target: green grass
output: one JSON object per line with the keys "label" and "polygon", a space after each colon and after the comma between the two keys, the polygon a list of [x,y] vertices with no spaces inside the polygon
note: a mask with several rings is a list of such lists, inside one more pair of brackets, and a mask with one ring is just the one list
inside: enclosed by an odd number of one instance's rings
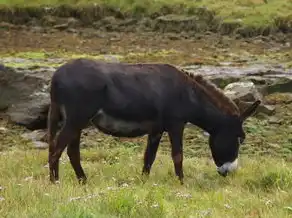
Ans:
{"label": "green grass", "polygon": [[[47,150],[34,150],[30,141],[20,138],[24,128],[13,127],[2,122],[0,126],[7,127],[7,131],[0,131],[1,142],[0,159],[0,211],[1,217],[96,217],[277,217],[292,217],[292,179],[291,146],[291,132],[288,127],[291,123],[291,104],[286,106],[282,105],[277,108],[277,114],[284,120],[281,126],[270,125],[266,120],[250,118],[244,127],[247,133],[246,143],[240,148],[240,167],[238,171],[225,178],[218,175],[210,155],[207,140],[197,128],[185,130],[184,139],[184,161],[185,183],[182,187],[174,175],[173,165],[170,155],[169,141],[166,134],[162,139],[157,157],[148,180],[141,176],[142,163],[146,137],[129,140],[124,140],[104,135],[95,130],[85,130],[82,139],[82,147],[81,151],[82,163],[88,177],[88,183],[84,186],[78,184],[66,153],[63,153],[60,163],[60,185],[53,185],[49,183],[47,163]],[[274,96],[273,99],[280,97]]]}
{"label": "green grass", "polygon": [[44,167],[47,160],[47,151],[24,150],[16,149],[1,153],[0,160],[1,167],[0,172],[1,195],[0,208],[1,217],[110,217],[247,217],[291,217],[292,196],[292,164],[277,158],[268,157],[252,158],[241,156],[241,167],[237,173],[226,178],[220,177],[215,170],[214,164],[208,158],[192,157],[186,158],[184,163],[185,175],[185,183],[182,187],[174,176],[172,163],[168,152],[159,152],[149,179],[144,184],[140,175],[142,164],[142,148],[128,147],[122,142],[119,147],[112,147],[113,143],[100,145],[98,148],[82,149],[82,164],[89,178],[88,184],[84,186],[79,185],[76,181],[73,171],[66,155],[64,153],[60,166],[61,183],[57,185],[50,184],[48,180],[48,168]]}
{"label": "green grass", "polygon": [[36,0],[32,1],[18,0],[0,0],[0,5],[12,7],[17,6],[23,7],[44,5],[57,6],[61,4],[65,4],[72,5],[72,7],[81,7],[93,3],[107,7],[113,7],[118,8],[122,13],[143,14],[152,14],[156,12],[168,11],[165,8],[167,7],[169,12],[172,12],[182,14],[193,14],[195,8],[203,6],[213,11],[226,22],[232,22],[237,21],[245,26],[254,27],[259,27],[264,28],[268,26],[272,27],[281,23],[291,23],[292,19],[292,0],[267,0],[267,4],[262,0],[224,0],[220,1],[210,0],[200,0],[196,1],[192,0],[175,0],[171,1],[163,0],[158,0],[154,1],[148,0],[76,0]]}

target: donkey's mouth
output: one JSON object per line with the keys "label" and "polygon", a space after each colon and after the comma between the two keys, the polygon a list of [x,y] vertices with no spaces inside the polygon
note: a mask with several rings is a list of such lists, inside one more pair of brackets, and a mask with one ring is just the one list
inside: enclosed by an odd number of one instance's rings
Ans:
{"label": "donkey's mouth", "polygon": [[232,172],[236,170],[238,166],[238,160],[236,159],[232,162],[228,162],[219,167],[217,167],[217,171],[220,175],[226,177],[230,171],[231,172]]}
{"label": "donkey's mouth", "polygon": [[228,175],[228,171],[224,171],[224,172],[217,170],[218,174],[224,177],[226,177]]}

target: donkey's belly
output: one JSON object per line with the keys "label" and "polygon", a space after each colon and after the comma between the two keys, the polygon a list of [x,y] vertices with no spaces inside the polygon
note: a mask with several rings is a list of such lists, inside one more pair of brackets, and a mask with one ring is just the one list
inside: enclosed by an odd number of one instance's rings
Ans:
{"label": "donkey's belly", "polygon": [[107,114],[102,110],[101,109],[91,121],[98,129],[106,134],[112,135],[118,137],[136,137],[141,136],[146,134],[150,131],[153,126],[152,122],[143,121],[145,122],[135,122],[131,121],[131,122],[120,119],[118,119]]}

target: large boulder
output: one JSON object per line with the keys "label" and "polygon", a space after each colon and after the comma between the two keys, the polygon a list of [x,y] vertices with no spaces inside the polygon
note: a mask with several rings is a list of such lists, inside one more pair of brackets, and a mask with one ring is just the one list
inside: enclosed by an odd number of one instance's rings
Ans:
{"label": "large boulder", "polygon": [[11,122],[20,125],[24,126],[29,129],[33,130],[35,129],[46,128],[46,122],[49,103],[49,96],[48,91],[50,78],[54,70],[53,68],[45,68],[32,70],[28,69],[16,69],[8,67],[0,67],[0,111],[6,111],[6,113],[10,119]]}
{"label": "large boulder", "polygon": [[250,102],[258,100],[263,100],[263,96],[262,95],[257,89],[254,83],[250,81],[246,81],[248,82],[236,82],[228,84],[224,89],[226,95],[227,95],[231,98],[236,100]]}
{"label": "large boulder", "polygon": [[225,94],[233,100],[238,105],[239,109],[241,112],[243,111],[257,100],[261,100],[262,102],[259,106],[257,110],[257,112],[264,113],[262,114],[270,115],[274,114],[275,110],[275,107],[270,105],[266,105],[263,96],[258,90],[254,83],[250,81],[247,81],[243,82],[237,82],[228,84],[224,89]]}

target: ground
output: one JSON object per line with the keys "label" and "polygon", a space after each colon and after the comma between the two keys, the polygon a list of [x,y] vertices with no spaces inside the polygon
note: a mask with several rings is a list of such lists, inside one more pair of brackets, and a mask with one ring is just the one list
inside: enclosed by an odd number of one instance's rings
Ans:
{"label": "ground", "polygon": [[[274,94],[266,98],[269,103],[276,106],[275,122],[268,117],[250,117],[243,127],[247,133],[246,143],[240,148],[240,169],[235,173],[225,178],[218,175],[208,147],[208,138],[197,128],[184,130],[184,160],[185,184],[181,185],[175,177],[167,134],[163,139],[149,179],[141,177],[143,154],[145,147],[146,137],[134,139],[123,139],[107,136],[93,129],[84,130],[82,138],[82,164],[88,177],[88,185],[78,185],[73,171],[65,152],[60,163],[60,185],[49,184],[47,162],[47,150],[34,150],[30,142],[22,138],[21,134],[28,130],[9,124],[3,117],[0,121],[0,213],[2,217],[211,217],[292,217],[292,155],[292,105],[291,100],[286,101],[282,95]],[[25,29],[0,29],[0,54],[7,66],[22,67],[28,64],[41,65],[55,64],[46,62],[47,58],[61,57],[65,60],[75,57],[86,56],[98,58],[115,54],[123,61],[132,62],[165,62],[178,65],[201,64],[217,65],[224,61],[234,65],[243,65],[257,62],[274,63],[284,63],[286,67],[291,67],[292,56],[289,35],[277,34],[272,36],[251,38],[239,38],[214,34],[199,34],[195,37],[185,36],[183,34],[146,32],[137,33],[113,32],[99,32],[95,30],[83,28],[77,33],[71,33],[64,31],[45,31],[33,28]],[[32,61],[24,63],[16,61],[16,58],[22,58]]]}

